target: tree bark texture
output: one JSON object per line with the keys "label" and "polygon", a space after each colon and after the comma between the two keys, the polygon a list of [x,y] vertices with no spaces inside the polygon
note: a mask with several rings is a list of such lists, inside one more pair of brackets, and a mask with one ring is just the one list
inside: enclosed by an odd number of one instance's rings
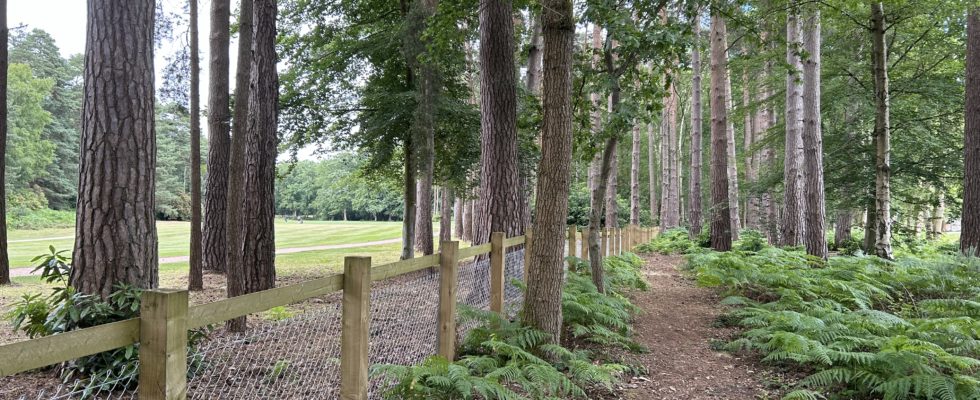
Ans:
{"label": "tree bark texture", "polygon": [[188,290],[203,290],[202,242],[201,197],[201,171],[200,138],[201,134],[200,123],[200,77],[199,56],[198,9],[197,0],[189,0],[190,70],[190,148],[191,212],[190,246],[189,253],[189,269]]}
{"label": "tree bark texture", "polygon": [[440,222],[440,242],[452,241],[453,205],[453,193],[451,189],[447,187],[441,187]]}
{"label": "tree bark texture", "polygon": [[[751,84],[747,65],[742,68],[742,106],[745,113],[744,117],[743,154],[745,162],[745,177],[748,184],[753,186],[758,180],[758,173],[757,166],[758,152],[753,149],[756,139],[758,124],[757,120],[758,114],[751,112]],[[759,230],[759,197],[752,193],[747,193],[745,200],[744,215],[743,219],[746,229]],[[743,53],[748,55],[748,48],[743,45]]]}
{"label": "tree bark texture", "polygon": [[808,56],[804,63],[804,90],[803,94],[804,116],[803,142],[804,146],[804,169],[805,219],[804,242],[807,253],[827,260],[828,252],[825,230],[826,221],[821,120],[821,29],[819,9],[815,7],[804,23],[804,39],[805,49]]}
{"label": "tree bark texture", "polygon": [[968,31],[966,63],[965,129],[964,134],[964,172],[962,222],[960,245],[962,253],[975,255],[980,247],[980,8],[974,8],[970,13],[968,19]]}
{"label": "tree bark texture", "polygon": [[727,50],[727,30],[724,17],[714,12],[711,17],[710,58],[710,97],[711,119],[711,166],[710,170],[711,188],[711,211],[710,236],[712,248],[717,251],[729,251],[732,245],[732,231],[729,199],[727,134],[728,124],[726,100]]}
{"label": "tree bark texture", "polygon": [[649,210],[651,222],[655,224],[659,224],[659,203],[656,174],[656,159],[657,155],[656,146],[656,137],[658,131],[653,123],[647,123],[647,129],[648,177]]}
{"label": "tree bark texture", "polygon": [[84,73],[81,143],[75,241],[70,282],[79,292],[107,297],[118,283],[126,283],[142,288],[152,288],[158,285],[158,245],[154,211],[155,155],[153,40],[155,4],[150,0],[89,0]]}
{"label": "tree bark texture", "polygon": [[474,204],[474,200],[468,200],[464,201],[463,208],[463,229],[460,235],[463,241],[472,241],[472,236],[473,222],[472,217]]}
{"label": "tree bark texture", "polygon": [[638,121],[634,121],[634,125],[632,129],[632,142],[631,163],[630,186],[630,224],[635,225],[640,224],[640,183],[639,185],[640,163],[641,129],[642,122]]}
{"label": "tree bark texture", "polygon": [[8,133],[7,83],[9,31],[7,21],[7,0],[0,0],[0,285],[10,284],[10,269],[7,238],[5,173],[6,169],[6,145]]}
{"label": "tree bark texture", "polygon": [[[601,96],[599,92],[590,92],[591,116],[591,130],[593,137],[600,137],[602,134],[602,111]],[[601,56],[603,39],[602,29],[598,24],[594,24],[591,39],[591,44],[593,53],[592,64],[593,68],[600,68],[602,64]],[[599,184],[599,175],[601,171],[601,153],[596,153],[589,166],[588,188],[590,194],[594,193]],[[591,194],[590,199],[590,208],[596,208],[594,201],[595,196]]]}
{"label": "tree bark texture", "polygon": [[784,168],[784,213],[781,228],[781,244],[787,246],[802,245],[804,224],[803,177],[803,142],[802,138],[803,122],[803,94],[801,25],[798,5],[795,0],[787,16],[787,39],[786,62],[789,67],[786,82],[786,126]]}
{"label": "tree bark texture", "polygon": [[876,168],[875,219],[876,223],[875,242],[875,254],[882,258],[893,259],[891,242],[890,189],[890,175],[891,171],[890,158],[890,106],[887,67],[887,47],[885,41],[885,20],[882,2],[872,3],[872,42],[874,79],[876,111],[875,128],[876,146]]}
{"label": "tree bark texture", "polygon": [[424,255],[434,254],[433,234],[434,164],[435,146],[434,142],[436,125],[436,105],[439,93],[438,74],[436,67],[430,62],[424,62],[420,58],[429,52],[425,50],[429,44],[422,35],[437,6],[437,0],[416,0],[415,9],[410,15],[413,28],[409,46],[406,53],[410,54],[409,65],[418,72],[419,82],[418,81],[419,102],[412,133],[416,135],[415,143],[417,148],[405,150],[415,152],[419,161],[415,235],[415,248]]}
{"label": "tree bark texture", "polygon": [[[229,170],[226,207],[226,242],[227,252],[225,264],[226,268],[227,294],[228,298],[246,294],[243,263],[242,203],[244,196],[244,176],[246,144],[246,129],[249,107],[252,54],[252,45],[254,33],[253,18],[253,0],[242,0],[240,4],[239,31],[239,47],[237,51],[236,80],[234,113],[229,153]],[[247,327],[244,316],[226,321],[226,328],[233,332],[241,332]]]}
{"label": "tree bark texture", "polygon": [[662,124],[662,169],[661,185],[662,189],[661,200],[661,219],[660,226],[661,232],[680,226],[680,213],[679,156],[680,146],[678,124],[679,97],[675,85],[671,84],[668,90],[663,111]]}
{"label": "tree bark texture", "polygon": [[208,134],[207,176],[204,197],[203,256],[203,269],[222,273],[226,271],[227,243],[227,212],[230,147],[229,72],[230,64],[229,45],[230,0],[212,0],[211,5],[209,49],[210,53],[209,67]]}
{"label": "tree bark texture", "polygon": [[241,209],[249,211],[242,214],[243,255],[242,260],[245,293],[249,293],[269,289],[275,286],[274,198],[275,164],[277,155],[278,93],[278,76],[276,68],[277,57],[275,53],[277,0],[255,0],[253,4],[253,15],[254,29],[249,99],[249,116],[247,122],[245,141],[244,196]]}
{"label": "tree bark texture", "polygon": [[414,258],[415,250],[415,238],[417,202],[416,165],[416,156],[414,155],[412,134],[410,133],[405,137],[404,150],[404,178],[403,183],[404,191],[404,212],[402,224],[402,252],[400,258],[403,260]]}
{"label": "tree bark texture", "polygon": [[530,265],[535,266],[527,271],[528,283],[523,320],[525,324],[551,334],[554,342],[559,344],[563,321],[561,299],[564,280],[564,268],[566,220],[571,179],[572,149],[572,70],[574,49],[575,25],[572,0],[543,0],[541,22],[544,40],[542,114],[542,155],[538,168],[537,191],[540,197],[535,203],[534,239],[530,252]]}
{"label": "tree bark texture", "polygon": [[454,213],[453,211],[455,229],[456,237],[463,241],[463,211],[465,207],[465,203],[460,197],[455,198]]}
{"label": "tree bark texture", "polygon": [[541,79],[542,71],[542,59],[543,55],[542,48],[543,44],[542,40],[542,29],[540,17],[532,13],[531,18],[532,22],[530,30],[531,34],[528,50],[527,69],[525,77],[525,83],[529,91],[535,95],[540,95],[542,87]]}
{"label": "tree bark texture", "polygon": [[703,161],[702,156],[702,140],[703,134],[702,130],[701,71],[701,14],[697,13],[693,25],[694,39],[691,56],[692,78],[690,158],[689,197],[688,211],[689,227],[689,235],[693,239],[699,235],[702,229],[702,193],[701,182]]}
{"label": "tree bark texture", "polygon": [[835,230],[834,235],[834,248],[840,250],[848,241],[852,240],[851,232],[851,228],[853,224],[853,210],[848,209],[837,210],[837,217],[834,226]]}
{"label": "tree bark texture", "polygon": [[481,70],[481,151],[480,160],[481,170],[478,203],[474,217],[473,244],[488,243],[490,232],[504,232],[508,237],[523,234],[525,218],[521,211],[523,207],[521,203],[527,201],[521,185],[517,152],[516,97],[517,90],[514,56],[514,33],[512,13],[512,2],[508,0],[487,0],[482,2],[479,13],[480,25],[480,49],[479,53]]}
{"label": "tree bark texture", "polygon": [[613,149],[609,173],[603,181],[606,183],[605,204],[605,226],[608,228],[615,228],[619,226],[618,215],[618,174],[619,168],[618,146]]}
{"label": "tree bark texture", "polygon": [[[734,118],[727,118],[726,139],[727,162],[726,171],[728,176],[729,198],[729,206],[731,222],[731,232],[732,240],[738,240],[738,235],[741,228],[740,215],[740,193],[738,183],[738,176],[736,147],[734,123]],[[727,47],[724,55],[726,72],[725,73],[725,103],[728,116],[733,114],[733,97],[731,81],[731,76],[727,62],[728,58]]]}

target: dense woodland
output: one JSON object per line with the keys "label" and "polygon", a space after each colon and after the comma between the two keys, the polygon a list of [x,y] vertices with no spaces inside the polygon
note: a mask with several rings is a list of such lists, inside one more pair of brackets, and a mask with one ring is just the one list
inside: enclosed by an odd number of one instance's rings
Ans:
{"label": "dense woodland", "polygon": [[[433,236],[487,244],[491,231],[513,236],[533,231],[525,306],[519,322],[558,342],[567,333],[562,306],[567,225],[587,226],[590,257],[579,268],[600,295],[621,275],[600,256],[599,230],[630,225],[657,226],[662,233],[685,227],[689,239],[725,253],[744,235],[787,249],[801,249],[816,266],[835,254],[863,254],[894,261],[897,252],[941,237],[948,224],[962,221],[961,252],[971,256],[980,242],[980,7],[958,0],[819,1],[784,0],[690,1],[641,0],[413,1],[211,0],[209,11],[190,1],[183,13],[165,13],[151,0],[89,0],[87,53],[63,59],[50,35],[27,27],[10,30],[5,77],[5,181],[7,221],[40,210],[74,210],[77,227],[70,282],[79,292],[108,298],[120,282],[142,288],[157,286],[156,219],[191,220],[190,290],[200,289],[202,270],[226,274],[228,297],[273,288],[276,276],[273,222],[276,217],[403,221],[401,259],[436,252]],[[153,53],[163,35],[189,44],[168,60],[166,85],[154,87]],[[200,62],[208,62],[209,86],[200,92]],[[211,32],[197,32],[197,18],[210,18]],[[199,42],[206,42],[212,57],[199,61]],[[960,374],[976,381],[976,364]],[[245,320],[235,320],[227,329],[244,330]],[[0,283],[5,282],[6,263],[0,263]]]}

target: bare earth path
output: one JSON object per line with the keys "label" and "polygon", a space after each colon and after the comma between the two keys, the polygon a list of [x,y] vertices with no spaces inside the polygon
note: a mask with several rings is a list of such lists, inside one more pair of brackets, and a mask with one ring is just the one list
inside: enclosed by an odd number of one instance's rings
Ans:
{"label": "bare earth path", "polygon": [[642,310],[635,321],[635,339],[649,348],[649,353],[632,356],[633,362],[647,367],[647,376],[632,379],[622,399],[729,399],[734,400],[780,398],[762,383],[769,373],[752,361],[723,352],[712,350],[710,342],[729,339],[733,333],[731,329],[716,327],[714,322],[721,313],[720,298],[712,290],[698,287],[677,269],[684,262],[680,256],[643,256],[647,262],[644,273],[651,286],[649,291],[634,293],[633,302]]}
{"label": "bare earth path", "polygon": [[[313,251],[338,249],[355,248],[364,247],[397,243],[402,242],[400,238],[358,243],[353,243],[329,245],[324,245],[304,247],[284,248],[276,250],[276,254],[286,254]],[[29,276],[34,267],[29,267],[25,268],[17,268],[9,270],[11,277]],[[164,257],[159,259],[160,264],[181,262],[185,262],[189,260],[189,256],[174,256],[170,257]],[[33,241],[48,240],[52,238],[45,238],[43,239],[30,239]]]}

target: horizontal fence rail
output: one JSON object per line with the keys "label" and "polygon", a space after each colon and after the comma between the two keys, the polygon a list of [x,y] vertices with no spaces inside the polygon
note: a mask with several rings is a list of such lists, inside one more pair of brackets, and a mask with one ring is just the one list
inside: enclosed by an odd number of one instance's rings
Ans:
{"label": "horizontal fence rail", "polygon": [[[187,394],[187,361],[174,355],[185,353],[174,348],[186,348],[187,331],[220,323],[229,320],[337,292],[343,292],[340,389],[342,399],[367,399],[367,359],[371,282],[382,281],[430,268],[439,276],[437,353],[452,358],[455,352],[457,267],[462,260],[489,255],[489,268],[487,285],[490,311],[504,313],[504,255],[509,247],[525,245],[525,252],[530,248],[532,237],[530,229],[526,235],[506,238],[503,233],[492,233],[490,243],[458,249],[458,242],[443,242],[440,253],[374,266],[368,257],[346,257],[344,272],[299,283],[188,307],[186,291],[166,289],[144,291],[141,317],[0,346],[0,376],[7,376],[144,342],[150,344],[141,346],[140,357],[144,370],[140,375],[139,398],[185,398]],[[631,226],[624,229],[603,229],[600,235],[601,253],[612,255],[654,237],[654,229]],[[575,256],[577,228],[569,227],[567,255]],[[587,258],[586,246],[588,229],[582,229],[582,257]],[[523,274],[527,272],[527,254],[523,258]]]}

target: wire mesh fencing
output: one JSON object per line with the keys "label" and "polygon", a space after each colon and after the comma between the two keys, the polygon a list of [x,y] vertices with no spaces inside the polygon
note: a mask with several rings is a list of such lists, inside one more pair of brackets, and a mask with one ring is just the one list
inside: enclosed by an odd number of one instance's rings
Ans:
{"label": "wire mesh fencing", "polygon": [[[188,399],[334,399],[340,396],[340,360],[342,313],[342,294],[335,293],[324,297],[305,300],[301,305],[263,314],[264,318],[242,333],[219,332],[201,340],[188,353]],[[440,274],[438,268],[428,268],[372,284],[370,304],[369,361],[371,365],[385,364],[414,365],[437,353],[437,342]],[[124,375],[104,378],[97,384],[82,380],[60,385],[48,376],[45,389],[7,397],[22,400],[47,399],[137,399],[138,372]],[[490,265],[488,255],[458,264],[456,302],[478,309],[490,310]],[[520,286],[524,278],[524,249],[506,252],[504,272],[504,312],[514,318],[523,306],[523,291]],[[385,389],[381,377],[372,377],[369,389],[370,399],[380,399]],[[475,321],[457,325],[457,344],[475,325]]]}

